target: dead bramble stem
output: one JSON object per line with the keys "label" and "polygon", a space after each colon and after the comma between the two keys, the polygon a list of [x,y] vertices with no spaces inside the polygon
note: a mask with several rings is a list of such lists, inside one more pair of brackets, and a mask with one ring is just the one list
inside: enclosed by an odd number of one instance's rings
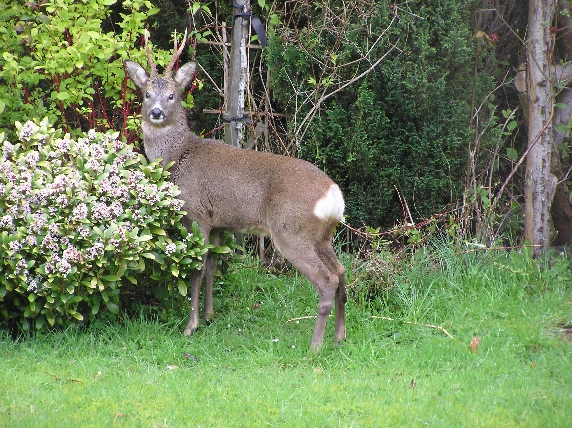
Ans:
{"label": "dead bramble stem", "polygon": [[[416,323],[408,321],[405,321],[405,323],[411,325],[415,325],[430,328],[437,329],[443,332],[447,336],[452,339],[455,339],[444,327],[428,324],[420,323]],[[298,317],[287,320],[284,324],[305,319],[315,319],[317,316],[304,316],[302,317]],[[370,316],[370,318],[375,319],[381,319],[389,321],[396,321],[392,318],[388,317]]]}

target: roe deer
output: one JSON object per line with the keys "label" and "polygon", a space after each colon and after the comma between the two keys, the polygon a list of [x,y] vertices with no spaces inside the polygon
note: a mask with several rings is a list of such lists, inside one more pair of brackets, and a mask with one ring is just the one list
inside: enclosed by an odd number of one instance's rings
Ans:
{"label": "roe deer", "polygon": [[[344,201],[340,189],[327,175],[313,165],[300,159],[232,147],[219,141],[200,138],[190,131],[185,111],[181,103],[182,92],[195,78],[197,63],[193,61],[181,66],[173,77],[172,70],[185,45],[185,39],[178,49],[175,35],[173,57],[160,77],[149,51],[147,34],[145,34],[145,49],[151,71],[150,76],[140,64],[127,60],[125,65],[128,75],[143,95],[142,114],[142,127],[145,153],[150,161],[161,158],[163,166],[174,162],[170,169],[170,179],[179,186],[187,215],[183,219],[187,229],[194,220],[207,243],[217,246],[220,242],[220,233],[224,230],[269,235],[278,249],[316,288],[319,298],[317,318],[310,349],[319,350],[322,346],[326,323],[335,299],[335,343],[344,340],[346,335],[345,318],[346,289],[345,270],[335,254],[331,244],[334,228],[343,219]],[[214,315],[212,300],[213,277],[216,266],[215,254],[209,252],[201,270],[194,273],[191,279],[191,311],[184,335],[191,335],[199,326],[199,299],[201,282],[204,274],[206,285],[204,296],[204,318],[209,321]]]}

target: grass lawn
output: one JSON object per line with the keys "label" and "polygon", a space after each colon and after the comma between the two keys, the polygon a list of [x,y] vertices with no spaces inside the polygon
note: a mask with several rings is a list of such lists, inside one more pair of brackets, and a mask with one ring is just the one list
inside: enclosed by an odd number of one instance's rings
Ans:
{"label": "grass lawn", "polygon": [[[0,427],[89,427],[112,426],[139,427],[256,427],[267,426],[294,427],[570,427],[572,418],[572,344],[561,327],[572,324],[572,279],[568,261],[560,258],[550,269],[518,252],[475,255],[433,252],[414,256],[410,265],[391,276],[392,288],[370,302],[357,278],[362,267],[355,265],[350,274],[350,300],[347,308],[348,340],[340,346],[333,346],[333,317],[328,326],[323,352],[310,356],[307,351],[313,329],[317,301],[311,284],[294,273],[277,276],[246,268],[226,276],[216,289],[216,320],[189,339],[180,335],[186,321],[184,312],[149,315],[145,312],[114,322],[98,321],[83,329],[75,328],[16,341],[0,336]],[[475,337],[480,338],[479,346],[471,352],[468,347]]]}

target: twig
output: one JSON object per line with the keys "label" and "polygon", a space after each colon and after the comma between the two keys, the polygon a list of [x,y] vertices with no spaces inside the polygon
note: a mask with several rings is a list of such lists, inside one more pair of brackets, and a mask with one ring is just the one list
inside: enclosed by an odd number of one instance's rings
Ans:
{"label": "twig", "polygon": [[[444,328],[443,327],[429,324],[410,322],[411,321],[404,321],[404,323],[411,325],[415,325],[430,328],[437,329],[441,331],[447,336],[452,339],[454,339],[454,337]],[[388,317],[370,316],[370,318],[375,319],[381,319],[391,321],[396,321],[392,318]]]}
{"label": "twig", "polygon": [[366,70],[357,76],[345,82],[333,91],[323,95],[315,102],[313,106],[304,118],[298,127],[298,131],[300,134],[300,140],[303,140],[304,136],[308,129],[311,121],[320,108],[322,103],[332,96],[346,88],[348,86],[361,79],[375,69],[377,65],[387,57],[397,46],[400,40],[399,38],[396,43],[391,46],[390,49],[379,58]]}
{"label": "twig", "polygon": [[[285,322],[284,324],[286,324],[290,322],[306,319],[314,319],[317,317],[315,316],[302,316],[304,317],[299,317],[290,319]],[[330,316],[331,318],[331,315]]]}
{"label": "twig", "polygon": [[[429,324],[417,323],[411,322],[406,320],[405,323],[411,325],[415,325],[430,328],[437,329],[443,332],[447,336],[452,339],[455,339],[444,327]],[[295,321],[306,319],[315,319],[317,316],[305,316],[301,317],[294,318],[287,320],[284,324]],[[393,318],[387,317],[372,316],[369,318],[376,319],[381,319],[391,321],[395,321]]]}

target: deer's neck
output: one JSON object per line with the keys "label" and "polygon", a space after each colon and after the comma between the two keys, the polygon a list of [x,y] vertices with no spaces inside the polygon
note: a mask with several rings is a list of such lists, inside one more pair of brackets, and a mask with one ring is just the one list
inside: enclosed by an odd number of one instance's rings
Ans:
{"label": "deer's neck", "polygon": [[165,165],[174,160],[181,148],[189,143],[193,139],[192,134],[188,126],[184,111],[177,119],[170,123],[159,126],[147,121],[143,121],[142,126],[144,140],[145,154],[150,162],[162,157],[162,164]]}

